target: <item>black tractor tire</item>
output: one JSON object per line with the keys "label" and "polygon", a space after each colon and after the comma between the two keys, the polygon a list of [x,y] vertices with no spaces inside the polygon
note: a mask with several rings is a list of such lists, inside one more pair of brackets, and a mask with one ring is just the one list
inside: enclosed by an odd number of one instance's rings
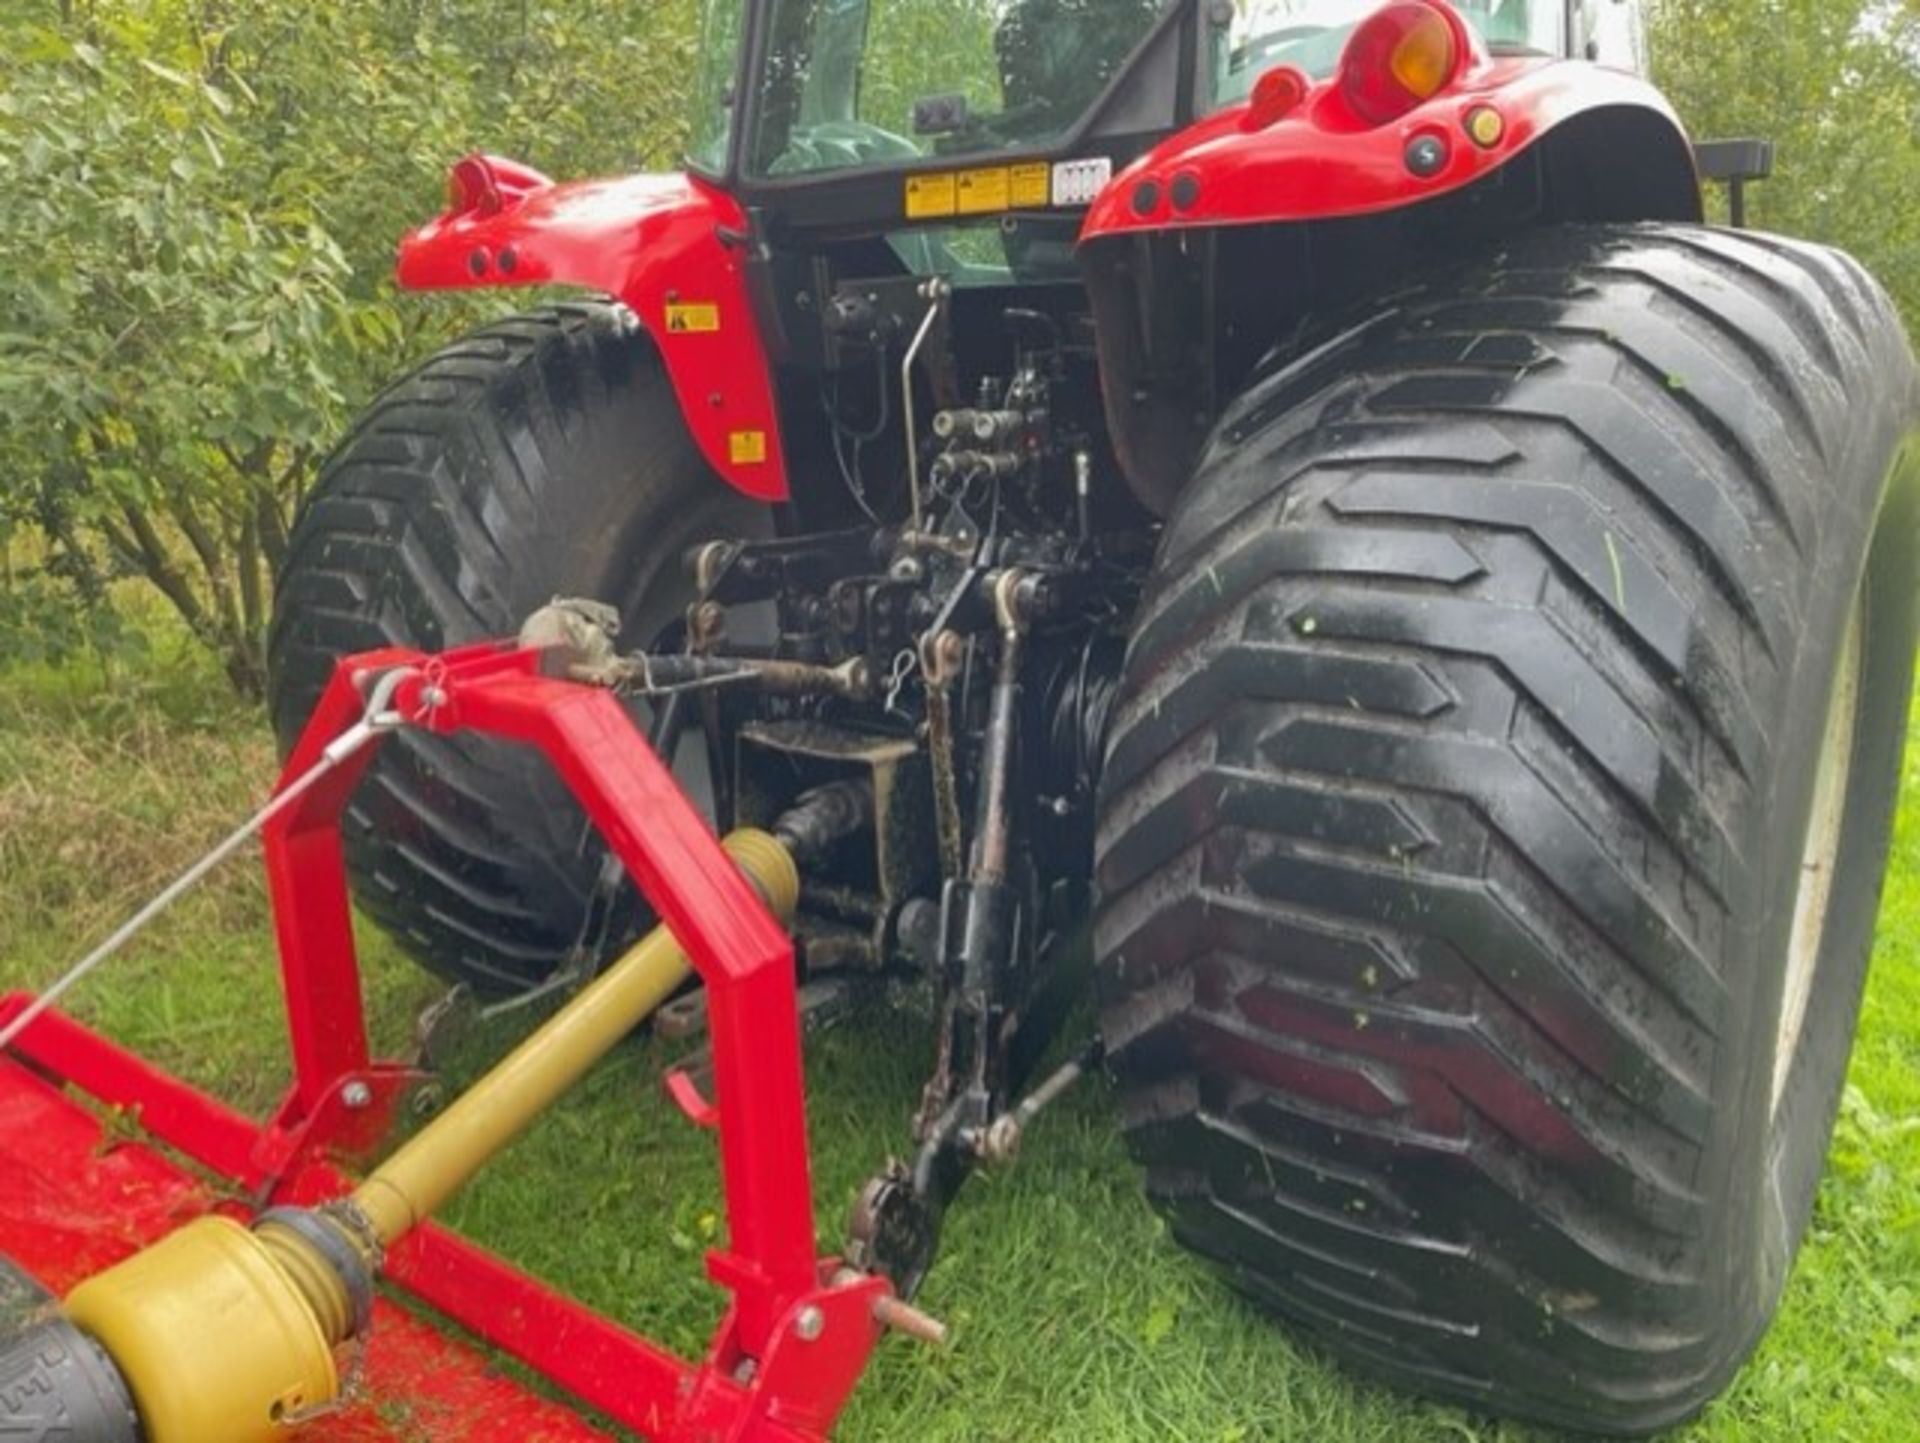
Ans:
{"label": "black tractor tire", "polygon": [[[447,347],[379,397],[326,464],[297,522],[279,579],[268,655],[271,720],[284,749],[298,736],[338,657],[394,644],[432,650],[517,632],[526,616],[559,595],[597,598],[621,609],[626,644],[644,646],[683,609],[691,592],[680,561],[687,546],[707,537],[765,532],[768,512],[727,487],[696,451],[654,345],[628,310],[606,302],[563,305],[499,322]],[[578,806],[542,757],[500,742],[403,732],[387,740],[350,806],[342,832],[357,904],[429,969],[495,996],[539,984],[583,947],[603,951],[631,931],[636,899]]]}
{"label": "black tractor tire", "polygon": [[[1766,1328],[1810,1215],[1855,1033],[1895,804],[1913,668],[1920,463],[1914,359],[1888,298],[1855,263],[1831,251],[1746,232],[1628,225],[1540,230],[1333,328],[1319,349],[1272,365],[1228,408],[1167,526],[1111,726],[1098,835],[1096,936],[1104,1027],[1132,1148],[1175,1235],[1336,1353],[1411,1389],[1561,1428],[1638,1435],[1687,1419],[1724,1387]],[[1804,1020],[1786,1043],[1791,958]]]}

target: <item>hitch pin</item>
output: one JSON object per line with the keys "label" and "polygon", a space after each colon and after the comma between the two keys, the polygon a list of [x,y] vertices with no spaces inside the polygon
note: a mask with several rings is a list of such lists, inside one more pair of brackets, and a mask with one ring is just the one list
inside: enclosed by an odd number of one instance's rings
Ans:
{"label": "hitch pin", "polygon": [[[934,1347],[944,1347],[949,1339],[948,1325],[889,1292],[876,1299],[872,1311],[873,1319],[883,1327]],[[834,1287],[842,1287],[867,1280],[870,1275],[853,1268],[842,1268],[833,1278]]]}

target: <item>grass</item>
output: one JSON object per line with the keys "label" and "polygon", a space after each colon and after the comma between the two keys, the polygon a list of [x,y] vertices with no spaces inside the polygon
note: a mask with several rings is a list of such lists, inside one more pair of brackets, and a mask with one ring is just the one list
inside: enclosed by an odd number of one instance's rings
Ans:
{"label": "grass", "polygon": [[[1235,1299],[1172,1244],[1145,1205],[1117,1137],[1112,1096],[1090,1084],[1040,1122],[1017,1170],[977,1184],[959,1206],[924,1301],[956,1326],[956,1346],[941,1354],[897,1342],[884,1347],[841,1430],[851,1443],[911,1437],[918,1443],[1252,1443],[1261,1439],[1330,1443],[1517,1443],[1540,1435],[1392,1395],[1339,1370]],[[245,813],[272,772],[272,750],[259,725],[190,654],[161,650],[141,682],[82,669],[0,668],[0,991],[50,979]],[[1777,1325],[1730,1393],[1681,1439],[1895,1442],[1920,1432],[1920,897],[1920,746],[1910,758],[1862,1038],[1819,1212]],[[630,1043],[451,1207],[449,1221],[570,1292],[688,1353],[698,1350],[716,1318],[718,1295],[702,1281],[698,1256],[719,1230],[719,1186],[710,1143],[661,1103],[657,1079],[673,1054],[656,1041]],[[258,869],[236,863],[79,994],[73,1010],[171,1068],[257,1111],[270,1104],[285,1074],[271,941]],[[919,1029],[853,1022],[813,1048],[809,1074],[822,1239],[839,1239],[852,1189],[896,1147],[926,1061]],[[377,1033],[397,1047],[436,989],[375,935],[362,945]],[[496,1025],[462,1047],[454,1069],[468,1072],[507,1039]]]}

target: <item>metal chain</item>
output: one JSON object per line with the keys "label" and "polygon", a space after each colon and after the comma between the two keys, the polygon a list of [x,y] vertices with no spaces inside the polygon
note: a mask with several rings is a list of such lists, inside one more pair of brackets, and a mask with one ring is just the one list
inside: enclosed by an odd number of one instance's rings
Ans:
{"label": "metal chain", "polygon": [[362,1400],[367,1392],[369,1333],[349,1340],[343,1347],[345,1366],[339,1369],[337,1389],[333,1397],[322,1402],[286,1412],[278,1418],[278,1428],[291,1430],[348,1411]]}
{"label": "metal chain", "polygon": [[135,936],[322,780],[376,737],[403,725],[406,719],[389,708],[400,682],[417,673],[410,668],[399,668],[383,673],[371,689],[362,718],[328,745],[314,766],[280,790],[261,810],[202,857],[90,953],[42,992],[23,1012],[0,1030],[0,1054],[4,1052],[37,1020],[86,977],[120,951]]}

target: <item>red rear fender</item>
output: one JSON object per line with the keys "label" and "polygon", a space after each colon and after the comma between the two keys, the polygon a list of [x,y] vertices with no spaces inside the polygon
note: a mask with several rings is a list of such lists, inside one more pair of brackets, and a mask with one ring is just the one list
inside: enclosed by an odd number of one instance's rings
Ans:
{"label": "red rear fender", "polygon": [[557,184],[515,163],[475,156],[456,165],[452,177],[453,208],[404,237],[397,274],[403,288],[424,290],[533,285],[575,286],[611,294],[633,310],[659,346],[691,433],[713,468],[739,490],[760,500],[784,500],[788,486],[768,359],[748,298],[744,273],[747,221],[732,197],[687,175],[668,174]]}
{"label": "red rear fender", "polygon": [[[1672,110],[1653,87],[1632,74],[1542,57],[1491,57],[1448,10],[1463,47],[1459,72],[1428,100],[1381,124],[1357,113],[1338,76],[1315,82],[1298,71],[1275,70],[1257,85],[1253,97],[1169,137],[1114,180],[1095,201],[1082,228],[1080,256],[1095,316],[1110,434],[1134,493],[1163,515],[1184,486],[1214,418],[1272,345],[1318,310],[1330,314],[1396,288],[1433,265],[1459,259],[1529,225],[1701,219],[1701,197],[1692,148]],[[1211,237],[1208,247],[1188,245],[1191,231]]]}
{"label": "red rear fender", "polygon": [[[1634,141],[1614,146],[1606,159],[1637,192],[1644,219],[1699,219],[1699,197],[1690,144],[1677,117],[1655,88],[1637,76],[1585,63],[1475,55],[1461,76],[1430,100],[1386,125],[1368,126],[1347,108],[1336,79],[1313,83],[1289,115],[1265,127],[1249,129],[1249,106],[1237,104],[1171,137],[1117,178],[1095,203],[1085,222],[1081,240],[1181,229],[1334,219],[1396,210],[1463,189],[1529,152],[1552,132],[1582,117],[1629,120]],[[1438,142],[1445,160],[1427,175],[1416,174],[1408,155],[1421,141]],[[1497,117],[1475,139],[1473,122],[1485,110]]]}

